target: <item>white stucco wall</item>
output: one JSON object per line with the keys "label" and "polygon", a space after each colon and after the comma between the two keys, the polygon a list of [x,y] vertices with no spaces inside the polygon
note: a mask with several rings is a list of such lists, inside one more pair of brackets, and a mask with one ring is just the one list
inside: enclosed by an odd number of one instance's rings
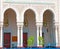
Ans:
{"label": "white stucco wall", "polygon": [[55,0],[4,0],[4,2],[53,2],[57,0]]}
{"label": "white stucco wall", "polygon": [[[34,10],[36,14],[36,22],[42,22],[43,18],[43,14],[45,10],[50,9],[51,9],[54,14],[55,14],[55,8],[56,10],[55,5],[54,3],[52,4],[41,4],[43,5],[39,4],[8,4],[10,5],[6,4],[3,4],[3,10],[6,9],[7,7],[11,8],[12,6],[13,10],[15,8],[18,13],[16,14],[18,15],[17,18],[17,22],[23,22],[24,18],[24,14],[25,10],[29,9],[29,8]],[[55,21],[58,21],[58,17],[55,16]],[[36,7],[37,7],[37,8],[36,9]],[[5,11],[3,11],[3,12],[4,12]],[[39,18],[40,18],[40,19],[39,20]],[[2,19],[2,21],[3,21],[3,20]]]}
{"label": "white stucco wall", "polygon": [[1,16],[1,1],[0,3],[0,18]]}
{"label": "white stucco wall", "polygon": [[[0,20],[1,18],[1,1],[0,3]],[[0,35],[1,36],[1,32]],[[0,38],[1,40],[1,37]],[[1,44],[0,45],[1,47]],[[1,41],[0,42],[1,43]]]}

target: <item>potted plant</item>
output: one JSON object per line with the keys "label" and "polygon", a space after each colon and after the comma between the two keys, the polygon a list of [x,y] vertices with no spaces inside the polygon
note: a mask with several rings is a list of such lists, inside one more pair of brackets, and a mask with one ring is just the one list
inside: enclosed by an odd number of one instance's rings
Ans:
{"label": "potted plant", "polygon": [[43,46],[44,45],[44,41],[43,37],[39,36],[38,38],[39,42],[40,43],[38,44]]}
{"label": "potted plant", "polygon": [[30,47],[31,48],[34,43],[34,36],[30,36],[28,39],[28,47]]}

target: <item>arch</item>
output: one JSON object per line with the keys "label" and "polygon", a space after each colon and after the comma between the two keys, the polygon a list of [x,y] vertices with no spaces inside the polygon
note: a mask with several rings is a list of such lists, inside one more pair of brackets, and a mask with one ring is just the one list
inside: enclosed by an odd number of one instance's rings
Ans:
{"label": "arch", "polygon": [[[46,9],[43,14],[43,20],[44,18],[44,14],[46,18],[47,15],[49,15],[47,16],[51,15],[50,18],[52,15],[53,19],[53,20],[55,23],[54,18],[54,12],[53,14],[52,10],[48,9]],[[48,13],[49,14],[47,14],[47,13]]]}
{"label": "arch", "polygon": [[[15,45],[17,47],[17,44],[16,43],[17,43],[17,24],[16,21],[17,19],[16,19],[16,12],[13,9],[9,8],[4,12],[3,33],[4,36],[3,36],[3,41],[5,41],[5,42],[3,42],[3,47],[9,47],[10,48],[10,47],[15,47],[13,45]],[[8,40],[8,43],[9,45],[5,45],[6,40],[5,39],[7,39]],[[14,36],[15,40],[13,39]],[[13,43],[13,42],[16,42],[16,43]],[[12,45],[12,44],[14,44]],[[9,35],[8,34],[9,34]],[[5,36],[6,35],[6,36]],[[7,37],[8,36],[8,37]],[[7,38],[6,37],[7,37]]]}
{"label": "arch", "polygon": [[4,19],[4,12],[10,8],[11,9],[14,11],[15,11],[16,15],[17,23],[18,21],[19,14],[18,10],[11,6],[7,6],[7,7],[3,9],[2,16],[2,23]]}
{"label": "arch", "polygon": [[[27,35],[29,39],[30,36],[34,36],[34,45],[32,46],[37,46],[37,32],[36,21],[36,17],[35,12],[31,9],[30,8],[26,10],[24,14],[24,23],[23,30],[23,34],[25,33],[29,34]],[[25,35],[23,35],[23,36],[24,36]],[[23,38],[24,40],[24,37]],[[24,42],[24,41],[23,40],[23,42]]]}
{"label": "arch", "polygon": [[[49,46],[49,44],[52,44],[50,46],[55,46],[56,42],[55,35],[55,26],[54,21],[55,23],[54,18],[54,13],[49,9],[48,9],[44,11],[43,16],[43,25],[42,30],[42,34],[44,38],[45,43],[44,46]],[[53,36],[53,37],[52,38],[52,36]],[[47,39],[48,39],[48,40],[47,41]]]}
{"label": "arch", "polygon": [[43,14],[46,10],[50,10],[54,15],[54,19],[56,22],[55,18],[56,14],[55,15],[55,10],[54,9],[49,7],[50,8],[45,8],[41,11],[41,15],[40,15],[42,19],[41,22],[43,22]]}
{"label": "arch", "polygon": [[37,20],[39,15],[38,14],[37,10],[33,7],[27,7],[25,8],[24,9],[22,13],[23,21],[24,23],[24,14],[26,10],[30,9],[34,11],[36,16],[36,22],[39,20]]}

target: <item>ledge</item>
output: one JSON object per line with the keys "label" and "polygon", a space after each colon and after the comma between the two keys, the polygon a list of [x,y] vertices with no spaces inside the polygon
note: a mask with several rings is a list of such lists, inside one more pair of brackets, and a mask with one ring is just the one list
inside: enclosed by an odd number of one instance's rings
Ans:
{"label": "ledge", "polygon": [[54,5],[56,3],[52,3],[44,2],[5,2],[3,3],[7,3],[18,4],[39,4],[50,5]]}

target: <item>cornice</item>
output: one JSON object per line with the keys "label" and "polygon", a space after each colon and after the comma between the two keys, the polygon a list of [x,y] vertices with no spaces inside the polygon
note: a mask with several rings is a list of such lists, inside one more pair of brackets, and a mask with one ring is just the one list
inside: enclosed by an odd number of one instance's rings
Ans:
{"label": "cornice", "polygon": [[56,3],[54,2],[4,2],[2,3],[14,4],[39,4],[50,5],[54,5]]}

